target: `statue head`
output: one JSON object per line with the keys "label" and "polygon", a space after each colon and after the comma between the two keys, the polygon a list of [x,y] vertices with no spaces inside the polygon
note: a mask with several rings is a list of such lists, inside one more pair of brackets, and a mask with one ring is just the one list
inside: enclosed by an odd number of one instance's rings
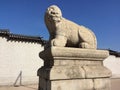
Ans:
{"label": "statue head", "polygon": [[60,21],[62,17],[62,13],[59,7],[55,5],[53,5],[47,8],[45,18],[48,18],[46,19],[54,22],[59,22]]}

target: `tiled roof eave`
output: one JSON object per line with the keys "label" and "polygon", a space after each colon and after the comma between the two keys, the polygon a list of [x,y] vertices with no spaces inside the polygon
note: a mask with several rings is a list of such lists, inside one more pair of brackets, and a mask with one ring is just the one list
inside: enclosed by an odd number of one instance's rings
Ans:
{"label": "tiled roof eave", "polygon": [[117,57],[120,57],[120,52],[111,50],[108,50],[110,55],[113,55]]}
{"label": "tiled roof eave", "polygon": [[25,35],[17,34],[10,33],[8,29],[0,29],[0,36],[3,36],[7,37],[8,41],[9,40],[24,41],[27,42],[39,43],[43,45],[44,45],[44,39],[43,41],[42,37],[32,36]]}

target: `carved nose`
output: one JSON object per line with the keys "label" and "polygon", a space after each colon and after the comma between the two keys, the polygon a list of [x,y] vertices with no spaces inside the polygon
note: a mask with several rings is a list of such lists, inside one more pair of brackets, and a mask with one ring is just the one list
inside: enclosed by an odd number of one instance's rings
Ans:
{"label": "carved nose", "polygon": [[51,11],[51,15],[52,13],[53,15],[57,13]]}

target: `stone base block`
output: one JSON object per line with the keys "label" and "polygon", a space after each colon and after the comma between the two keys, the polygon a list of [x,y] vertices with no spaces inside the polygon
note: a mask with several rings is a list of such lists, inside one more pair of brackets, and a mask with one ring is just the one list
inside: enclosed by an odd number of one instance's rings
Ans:
{"label": "stone base block", "polygon": [[104,50],[96,50],[75,48],[57,47],[50,47],[39,54],[40,56],[44,61],[44,66],[38,70],[39,82],[39,90],[111,90],[110,87],[110,78],[112,74],[110,70],[103,66],[103,60],[109,56],[109,52]]}
{"label": "stone base block", "polygon": [[85,72],[86,78],[100,78],[111,77],[112,74],[111,71],[104,66],[83,66],[83,68]]}
{"label": "stone base block", "polygon": [[38,76],[39,76],[46,79],[53,80],[69,79],[84,78],[85,78],[85,73],[82,67],[78,66],[63,66],[65,67],[61,66],[55,66],[51,68],[47,68],[43,67],[38,70]]}
{"label": "stone base block", "polygon": [[83,79],[98,78],[103,78],[110,77],[111,75],[111,71],[105,67],[103,66],[81,66],[75,65],[77,66],[73,65],[75,66],[54,66],[51,68],[49,68],[43,67],[38,70],[38,76],[39,76],[46,79],[53,80],[69,79]]}
{"label": "stone base block", "polygon": [[[93,90],[93,84],[94,86],[93,81],[92,79],[89,79],[85,80],[87,79],[77,80],[78,79],[74,80],[62,80],[52,81],[48,80],[48,81],[44,79],[44,81],[45,82],[47,83],[44,83],[46,85],[43,85],[43,83],[40,85],[38,86],[40,86],[39,89],[40,90]],[[42,80],[43,81],[42,79],[39,80]]]}
{"label": "stone base block", "polygon": [[110,78],[104,78],[106,79],[99,78],[101,79],[94,79],[94,89],[97,90],[111,90],[111,83]]}
{"label": "stone base block", "polygon": [[40,77],[40,82],[43,82],[38,84],[41,84],[39,86],[39,90],[110,90],[110,82],[109,78],[99,79],[75,79],[71,80],[73,79],[69,80],[49,80],[41,78]]}
{"label": "stone base block", "polygon": [[109,52],[104,50],[99,50],[85,49],[75,48],[59,47],[52,47],[50,48],[49,48],[41,52],[40,52],[39,56],[44,60],[44,66],[49,67],[55,66],[68,65],[78,65],[82,66],[89,65],[102,65],[103,60],[107,57],[109,56]]}
{"label": "stone base block", "polygon": [[71,65],[69,66],[74,65],[78,65],[82,66],[89,65],[100,65],[98,66],[103,65],[102,61],[94,61],[90,60],[92,61],[88,60],[81,60],[83,59],[75,60],[71,60],[67,59],[69,60],[54,60],[54,66],[64,66],[62,65],[66,66]]}

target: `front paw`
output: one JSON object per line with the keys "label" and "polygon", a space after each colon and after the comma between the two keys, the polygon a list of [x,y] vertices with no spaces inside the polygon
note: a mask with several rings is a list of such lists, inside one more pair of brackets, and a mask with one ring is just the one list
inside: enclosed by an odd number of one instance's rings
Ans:
{"label": "front paw", "polygon": [[58,46],[59,45],[59,41],[57,39],[53,39],[51,42],[51,46]]}
{"label": "front paw", "polygon": [[51,42],[51,46],[54,46],[65,47],[66,43],[67,42],[63,42],[62,40],[57,39],[53,39]]}

